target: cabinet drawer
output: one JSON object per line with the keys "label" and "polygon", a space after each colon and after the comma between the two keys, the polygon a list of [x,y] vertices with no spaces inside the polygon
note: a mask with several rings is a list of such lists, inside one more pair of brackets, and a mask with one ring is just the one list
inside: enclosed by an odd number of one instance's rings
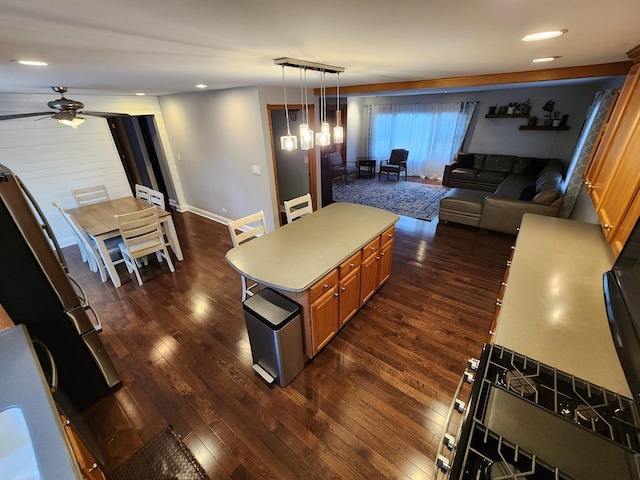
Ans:
{"label": "cabinet drawer", "polygon": [[342,279],[346,277],[350,273],[355,270],[360,266],[361,260],[361,252],[359,251],[351,257],[340,265],[339,270],[339,278]]}
{"label": "cabinet drawer", "polygon": [[310,288],[310,303],[312,303],[323,295],[324,293],[337,286],[338,281],[339,269],[335,269],[327,275],[321,280],[315,284]]}
{"label": "cabinet drawer", "polygon": [[383,245],[392,240],[393,240],[395,233],[395,225],[393,225],[384,232],[381,235],[381,239],[382,245]]}
{"label": "cabinet drawer", "polygon": [[379,250],[380,246],[380,237],[377,237],[373,240],[362,249],[362,259],[363,261],[368,258],[372,255],[376,254]]}

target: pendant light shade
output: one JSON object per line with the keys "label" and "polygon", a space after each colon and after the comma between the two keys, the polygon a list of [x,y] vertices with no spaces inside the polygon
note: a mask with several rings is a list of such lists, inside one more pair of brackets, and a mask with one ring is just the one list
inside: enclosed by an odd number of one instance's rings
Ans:
{"label": "pendant light shade", "polygon": [[280,137],[281,149],[289,151],[297,149],[297,137],[292,135],[290,131],[289,114],[288,109],[287,98],[286,83],[284,69],[284,65],[282,65],[283,82],[284,92],[285,109],[287,129],[287,135]]}
{"label": "pendant light shade", "polygon": [[325,80],[325,71],[321,71],[320,103],[320,108],[321,126],[320,131],[316,135],[316,144],[319,146],[327,146],[331,144],[330,126],[326,119],[326,103]]}
{"label": "pendant light shade", "polygon": [[343,128],[341,125],[341,112],[340,108],[339,85],[339,71],[337,74],[337,84],[336,107],[336,125],[333,131],[334,139],[334,143],[338,144],[342,144],[344,141],[344,133]]}
{"label": "pendant light shade", "polygon": [[303,123],[299,126],[300,140],[300,146],[301,150],[309,150],[313,148],[314,140],[314,135],[308,124],[309,120],[307,95],[306,76],[306,68],[304,68],[304,87],[303,89],[302,73],[302,69],[300,69],[301,98],[304,103],[302,110],[303,114]]}

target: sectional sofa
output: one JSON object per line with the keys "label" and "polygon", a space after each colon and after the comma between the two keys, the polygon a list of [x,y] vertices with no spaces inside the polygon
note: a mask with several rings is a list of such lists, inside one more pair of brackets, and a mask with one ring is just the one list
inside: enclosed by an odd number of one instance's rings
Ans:
{"label": "sectional sofa", "polygon": [[566,169],[565,163],[559,159],[546,159],[493,154],[469,153],[457,153],[452,163],[445,166],[442,185],[453,187],[442,200],[439,216],[440,221],[451,221],[505,233],[516,234],[524,213],[533,213],[549,216],[557,216],[563,201],[563,189],[562,185]]}

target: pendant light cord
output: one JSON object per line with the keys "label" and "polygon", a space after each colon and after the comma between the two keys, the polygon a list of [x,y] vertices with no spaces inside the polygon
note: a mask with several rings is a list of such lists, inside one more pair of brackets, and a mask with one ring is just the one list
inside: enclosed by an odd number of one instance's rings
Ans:
{"label": "pendant light cord", "polygon": [[285,67],[283,64],[282,66],[283,83],[284,89],[285,113],[286,113],[287,128],[288,136],[290,136],[289,117],[287,99],[286,83],[285,76]]}

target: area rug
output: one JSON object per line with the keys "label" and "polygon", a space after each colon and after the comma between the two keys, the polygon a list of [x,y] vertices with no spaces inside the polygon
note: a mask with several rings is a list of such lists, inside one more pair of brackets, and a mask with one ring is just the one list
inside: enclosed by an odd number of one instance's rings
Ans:
{"label": "area rug", "polygon": [[171,426],[168,426],[123,464],[108,476],[108,480],[210,480],[202,467]]}
{"label": "area rug", "polygon": [[396,182],[367,179],[349,180],[348,184],[344,185],[344,178],[333,180],[333,201],[354,203],[371,206],[387,210],[397,214],[424,220],[430,221],[437,216],[439,209],[439,202],[449,189],[440,185],[431,185],[400,180]]}

